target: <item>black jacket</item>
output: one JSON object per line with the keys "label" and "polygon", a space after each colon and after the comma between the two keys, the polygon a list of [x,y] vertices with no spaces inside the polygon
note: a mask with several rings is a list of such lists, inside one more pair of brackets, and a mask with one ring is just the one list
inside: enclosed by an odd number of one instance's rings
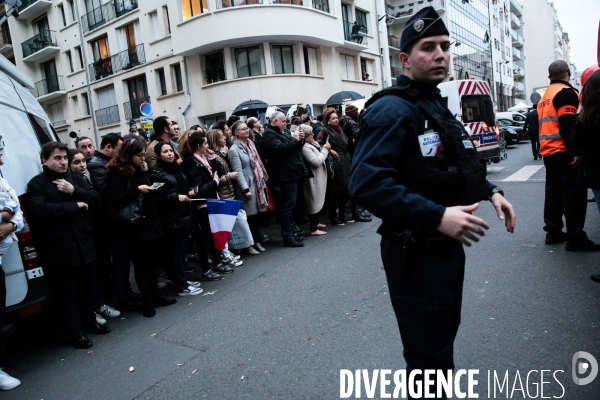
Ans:
{"label": "black jacket", "polygon": [[[191,203],[179,202],[179,195],[188,195],[189,189],[186,178],[182,170],[179,167],[177,171],[167,170],[161,166],[159,161],[154,171],[150,174],[152,182],[162,182],[166,184],[157,192],[159,208],[164,230],[168,233],[177,233],[186,234],[191,229],[192,223]],[[175,174],[179,174],[178,178]]]}
{"label": "black jacket", "polygon": [[90,177],[95,190],[97,190],[103,196],[106,186],[106,173],[107,175],[106,167],[110,160],[110,158],[97,150],[95,150],[94,156],[87,165],[87,168],[90,174]]}
{"label": "black jacket", "polygon": [[589,188],[597,190],[600,189],[600,157],[597,156],[600,152],[600,128],[593,129],[589,129],[583,126],[581,122],[577,121],[576,128],[572,137],[572,142],[573,146],[582,157],[582,161],[577,180],[577,183],[584,185]]}
{"label": "black jacket", "polygon": [[[214,180],[211,174],[202,162],[193,156],[186,159],[182,162],[181,166],[188,181],[189,187],[193,187],[198,186],[197,198],[217,198],[217,191],[218,185]],[[219,171],[219,166],[214,159],[210,163],[213,173]]]}
{"label": "black jacket", "polygon": [[354,119],[343,116],[344,117],[340,118],[339,124],[342,130],[346,135],[348,139],[348,152],[353,155],[360,132],[360,128],[358,124]]}
{"label": "black jacket", "polygon": [[[130,179],[118,172],[108,172],[107,177],[105,195],[104,197],[107,204],[107,214],[110,219],[109,223],[115,226],[119,226],[116,216],[117,211],[134,202],[141,192],[139,191],[138,186],[143,185],[153,185],[147,173],[137,168],[134,176]],[[132,227],[122,227],[125,231],[125,235],[129,243],[137,243],[144,242],[162,237],[163,233],[158,209],[157,192],[151,191],[143,195],[142,208],[144,218],[142,222]]]}
{"label": "black jacket", "polygon": [[526,119],[523,128],[523,130],[529,134],[534,136],[539,135],[539,128],[538,113],[536,109],[534,109],[526,114]]}
{"label": "black jacket", "polygon": [[301,149],[305,143],[295,139],[291,136],[281,132],[276,126],[268,126],[263,135],[261,143],[261,147],[268,166],[270,179],[272,179],[274,185],[303,178],[308,176],[308,172],[305,166],[302,158]]}
{"label": "black jacket", "polygon": [[[27,220],[37,247],[41,265],[48,270],[57,270],[76,267],[96,260],[96,254],[91,219],[93,211],[101,206],[101,197],[87,181],[83,175],[74,174],[70,171],[60,174],[44,167],[44,171],[30,180],[27,186],[27,195],[26,202]],[[75,190],[71,195],[59,192],[53,180],[63,178],[74,186]],[[85,202],[90,207],[87,211],[78,207],[77,202]]]}
{"label": "black jacket", "polygon": [[263,134],[259,133],[260,132],[253,131],[254,135],[254,143],[258,153],[262,161],[264,162],[264,156],[263,156],[261,147],[262,145],[262,140]]}

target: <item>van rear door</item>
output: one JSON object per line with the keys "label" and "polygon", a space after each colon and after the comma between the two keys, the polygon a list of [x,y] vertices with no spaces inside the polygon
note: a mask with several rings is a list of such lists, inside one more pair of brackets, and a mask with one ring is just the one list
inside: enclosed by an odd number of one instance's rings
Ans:
{"label": "van rear door", "polygon": [[495,120],[492,101],[489,95],[485,94],[471,94],[461,96],[462,108],[462,119],[464,124],[472,139],[476,145],[479,151],[483,151],[489,148],[498,146],[497,136],[495,130]]}

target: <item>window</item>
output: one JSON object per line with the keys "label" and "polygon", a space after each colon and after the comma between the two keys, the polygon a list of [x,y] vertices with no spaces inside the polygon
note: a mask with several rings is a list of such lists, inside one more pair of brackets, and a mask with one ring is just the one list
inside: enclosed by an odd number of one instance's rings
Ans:
{"label": "window", "polygon": [[293,56],[293,47],[290,45],[273,45],[272,48],[274,68],[274,74],[283,74],[287,73],[290,74],[294,73]]}
{"label": "window", "polygon": [[171,34],[170,22],[169,17],[169,13],[167,5],[163,6],[163,16],[165,20],[164,22],[165,30],[165,36]]}
{"label": "window", "polygon": [[94,41],[90,42],[94,59],[96,61],[105,59],[109,57],[108,43],[106,35]]}
{"label": "window", "polygon": [[124,31],[126,38],[127,49],[128,48],[135,47],[137,44],[135,29],[134,25],[135,23],[139,24],[139,21],[136,21],[136,22],[129,24],[122,28],[122,32]]}
{"label": "window", "polygon": [[183,91],[183,86],[181,68],[180,64],[178,63],[179,64],[174,64],[171,66],[172,78],[173,83],[174,81],[175,87],[175,92],[179,92]]}
{"label": "window", "polygon": [[83,69],[84,67],[83,55],[82,54],[81,48],[80,46],[76,46],[75,49],[77,52],[80,64],[80,68],[78,69]]}
{"label": "window", "polygon": [[493,126],[495,117],[494,114],[492,101],[488,95],[465,95],[461,97],[463,109],[463,123],[484,122],[489,126]]}
{"label": "window", "polygon": [[237,69],[237,76],[238,78],[250,76],[254,76],[261,75],[262,73],[260,55],[260,46],[251,46],[253,47],[239,48],[234,49],[236,67]]}
{"label": "window", "polygon": [[362,25],[367,28],[362,28],[361,31],[362,32],[368,33],[368,22],[367,24],[368,18],[368,13],[365,12],[357,9],[355,9],[355,14],[356,20],[360,26],[361,25]]}
{"label": "window", "polygon": [[63,112],[62,102],[56,102],[58,103],[49,104],[48,107],[48,111],[47,113],[49,117],[52,124],[55,125],[61,125],[66,124],[66,122],[64,117]]}
{"label": "window", "polygon": [[89,101],[87,93],[81,93],[81,112],[80,116],[88,116],[91,114],[90,111]]}
{"label": "window", "polygon": [[215,123],[220,120],[226,120],[226,115],[223,111],[223,113],[208,115],[201,117],[200,118],[200,125],[204,125],[208,128],[209,128]]}
{"label": "window", "polygon": [[313,7],[318,10],[329,13],[330,12],[329,7],[328,0],[313,0]]}
{"label": "window", "polygon": [[163,96],[167,94],[167,90],[165,76],[164,70],[165,69],[161,68],[160,69],[156,69],[156,73],[159,84],[159,92],[161,96]]}
{"label": "window", "polygon": [[352,56],[345,55],[341,54],[340,57],[341,63],[342,79],[347,79],[354,80],[356,79],[354,65],[354,57]]}
{"label": "window", "polygon": [[70,72],[73,73],[74,71],[72,56],[71,51],[65,51],[65,53],[67,57],[70,69]]}
{"label": "window", "polygon": [[305,67],[305,74],[309,74],[316,75],[318,74],[317,66],[317,62],[316,49],[308,47],[303,47],[303,51]]}
{"label": "window", "polygon": [[153,31],[154,36],[154,40],[156,40],[160,39],[161,35],[160,33],[159,26],[158,14],[155,10],[155,12],[149,13],[150,21],[151,19],[151,24]]}
{"label": "window", "polygon": [[181,0],[182,14],[183,20],[186,20],[197,15],[200,15],[201,13],[209,11],[207,7],[207,0]]}
{"label": "window", "polygon": [[66,1],[68,5],[71,12],[72,20],[73,21],[77,21],[76,14],[75,15],[75,10],[73,2],[73,0],[68,0]]}
{"label": "window", "polygon": [[65,25],[66,27],[67,23],[64,7],[62,4],[57,6],[60,12],[63,24],[64,27]]}
{"label": "window", "polygon": [[224,54],[222,50],[206,55],[204,58],[205,78],[206,84],[210,84],[216,82],[223,81],[227,78],[225,77],[224,60]]}
{"label": "window", "polygon": [[372,60],[364,58],[360,58],[361,72],[361,77],[362,81],[369,81],[369,82],[373,81],[373,67],[372,69],[373,62]]}

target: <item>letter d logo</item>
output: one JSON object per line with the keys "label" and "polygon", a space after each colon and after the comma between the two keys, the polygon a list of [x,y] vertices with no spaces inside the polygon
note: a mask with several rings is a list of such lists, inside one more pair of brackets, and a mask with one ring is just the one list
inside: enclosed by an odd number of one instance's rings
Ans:
{"label": "letter d logo", "polygon": [[[598,373],[598,364],[596,359],[589,353],[583,351],[579,351],[573,355],[572,362],[572,375],[574,382],[578,385],[586,385],[592,382],[596,377]],[[579,378],[577,374],[585,374],[588,370],[591,365],[591,369],[588,376],[584,378]],[[588,362],[578,362],[579,359],[584,359]]]}

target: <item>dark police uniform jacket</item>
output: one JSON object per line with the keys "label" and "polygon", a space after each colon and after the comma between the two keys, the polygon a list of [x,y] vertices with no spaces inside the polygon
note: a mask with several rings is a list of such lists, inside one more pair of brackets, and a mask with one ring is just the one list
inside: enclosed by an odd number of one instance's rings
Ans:
{"label": "dark police uniform jacket", "polygon": [[[388,95],[377,100],[368,106],[361,118],[361,135],[355,152],[349,186],[350,194],[356,202],[386,222],[407,229],[418,228],[421,235],[440,236],[438,228],[446,207],[431,200],[405,186],[398,178],[401,174],[402,163],[410,154],[414,155],[414,146],[418,146],[418,136],[424,133],[425,117],[419,106],[403,98],[393,95]],[[453,120],[452,114],[439,103],[439,91],[413,81],[405,76],[400,76],[397,81],[397,85],[402,87],[409,86],[419,90],[421,99],[443,116]],[[479,200],[486,199],[495,187],[483,177],[482,181],[485,186],[486,195]],[[450,206],[459,204],[446,204]]]}

